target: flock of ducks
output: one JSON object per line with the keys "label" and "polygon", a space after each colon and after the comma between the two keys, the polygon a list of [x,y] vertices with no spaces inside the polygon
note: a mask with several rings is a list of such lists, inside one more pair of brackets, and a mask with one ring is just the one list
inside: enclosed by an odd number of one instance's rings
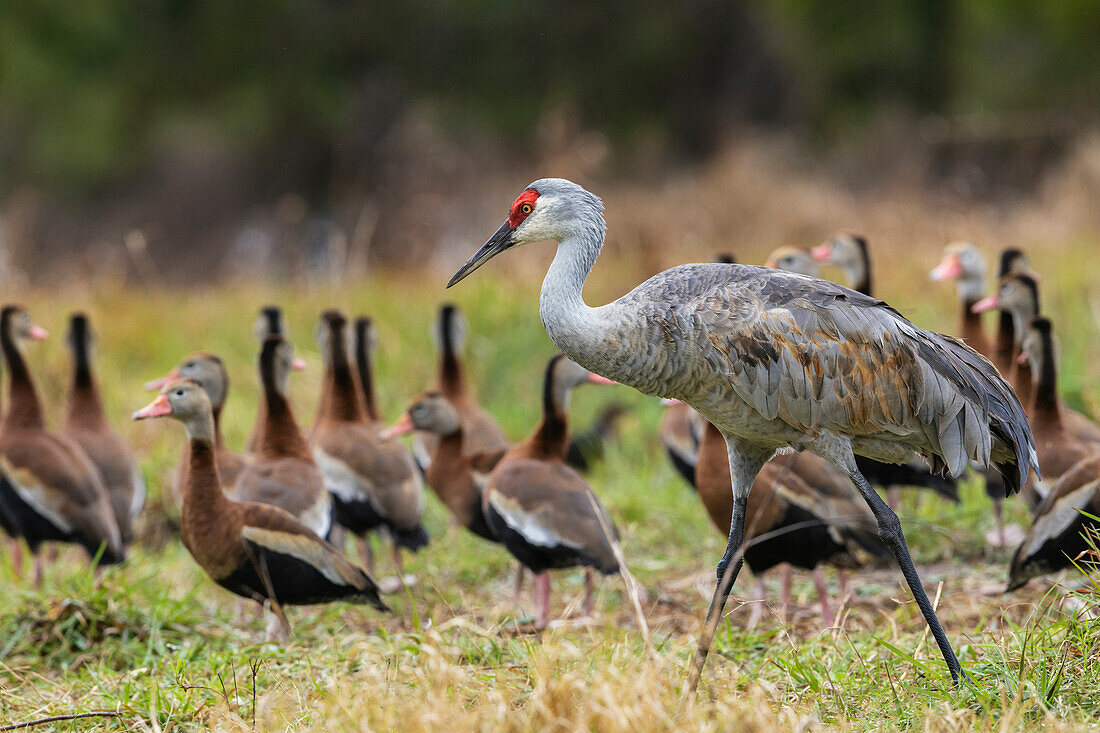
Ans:
{"label": "flock of ducks", "polygon": [[[613,521],[580,472],[599,453],[590,446],[612,431],[620,407],[603,414],[593,434],[569,438],[567,411],[572,390],[585,383],[608,383],[559,355],[550,360],[546,370],[542,418],[529,438],[513,446],[468,390],[461,358],[466,324],[456,306],[442,307],[436,326],[440,355],[439,384],[416,398],[397,423],[389,428],[381,419],[372,368],[373,329],[370,319],[361,316],[352,324],[335,309],[321,313],[315,336],[324,358],[324,378],[316,416],[308,430],[301,427],[289,396],[290,375],[304,366],[287,340],[279,308],[263,307],[254,329],[260,342],[257,366],[261,395],[259,413],[245,452],[231,451],[222,438],[221,417],[229,392],[228,372],[220,356],[202,351],[187,356],[164,376],[144,384],[157,398],[131,416],[136,420],[169,417],[183,424],[188,439],[165,494],[179,506],[181,541],[212,581],[241,597],[269,608],[268,639],[285,639],[291,631],[282,607],[342,600],[388,609],[381,596],[416,580],[402,572],[402,554],[426,547],[424,479],[457,524],[509,551],[518,560],[517,593],[526,569],[535,574],[534,593],[540,629],[550,623],[550,570],[580,566],[586,569],[585,611],[591,613],[595,571],[610,575],[623,569]],[[91,366],[92,326],[85,315],[72,315],[69,337],[73,358],[73,379],[64,431],[50,432],[23,354],[27,342],[48,336],[20,306],[8,306],[0,319],[0,344],[9,378],[8,396],[0,426],[0,519],[11,539],[14,566],[21,571],[23,541],[33,552],[36,585],[42,581],[43,541],[67,542],[82,545],[97,567],[124,561],[144,499],[144,486],[130,450],[108,424]],[[376,583],[369,537],[378,532],[391,542],[397,576]],[[360,564],[342,553],[348,533],[360,543]],[[397,436],[416,430],[415,451],[409,451]]]}
{"label": "flock of ducks", "polygon": [[[513,445],[468,388],[462,356],[466,325],[457,306],[444,305],[437,318],[438,384],[413,399],[398,421],[387,428],[380,413],[372,367],[373,329],[369,318],[348,319],[335,309],[321,313],[315,335],[324,359],[324,381],[313,426],[302,428],[289,397],[289,376],[303,365],[287,339],[279,308],[263,307],[256,323],[261,406],[245,453],[229,449],[222,438],[221,417],[230,390],[226,366],[216,354],[195,352],[145,388],[159,392],[152,402],[132,415],[135,420],[168,417],[182,423],[188,439],[165,493],[180,507],[180,539],[208,576],[225,589],[270,608],[269,638],[286,638],[290,629],[281,606],[346,601],[388,610],[382,596],[416,580],[403,574],[402,553],[415,552],[431,541],[423,525],[425,481],[458,526],[509,551],[518,562],[516,590],[531,571],[538,629],[550,624],[550,569],[585,568],[585,615],[592,615],[595,574],[625,573],[614,522],[583,475],[611,434],[622,408],[612,406],[588,435],[569,436],[568,407],[573,389],[589,383],[612,384],[559,354],[546,365],[539,422],[527,439]],[[105,416],[92,365],[93,331],[87,315],[72,315],[67,338],[74,365],[62,431],[50,431],[23,353],[28,342],[47,337],[23,308],[8,305],[0,313],[0,345],[9,383],[0,426],[0,523],[10,537],[14,566],[21,572],[23,543],[32,551],[36,585],[43,577],[43,542],[80,544],[98,566],[124,562],[146,491],[132,453]],[[1041,313],[1038,279],[1021,250],[1006,249],[999,261],[996,290],[987,295],[984,257],[973,244],[948,245],[931,279],[955,282],[961,305],[960,337],[996,365],[1026,406],[1044,479],[1030,478],[1022,492],[1035,516],[1027,535],[1014,537],[1000,515],[1006,489],[995,471],[982,473],[997,516],[992,545],[1015,545],[1007,589],[1017,589],[1031,578],[1077,564],[1090,550],[1083,533],[1100,511],[1100,426],[1060,403],[1053,323]],[[776,456],[763,467],[748,496],[744,558],[756,578],[755,597],[763,601],[763,573],[782,567],[780,611],[789,605],[791,566],[813,571],[826,626],[834,621],[822,567],[837,568],[842,596],[847,594],[847,571],[860,567],[866,556],[889,556],[870,510],[843,470],[807,451]],[[696,491],[710,519],[723,536],[730,530],[733,498],[726,442],[717,428],[681,401],[668,400],[658,432],[673,466]],[[768,256],[767,266],[816,277],[823,263],[842,269],[851,288],[871,296],[871,262],[867,241],[843,232],[812,251],[783,247]],[[895,501],[897,487],[923,488],[958,502],[957,484],[919,462],[897,466],[859,458],[859,470]],[[377,532],[390,540],[396,576],[378,584],[369,537]],[[1002,314],[992,338],[982,329],[981,312],[996,309]],[[342,551],[349,533],[359,544],[358,564]],[[763,602],[754,604],[750,626],[760,620]],[[397,438],[414,432],[411,451]]]}

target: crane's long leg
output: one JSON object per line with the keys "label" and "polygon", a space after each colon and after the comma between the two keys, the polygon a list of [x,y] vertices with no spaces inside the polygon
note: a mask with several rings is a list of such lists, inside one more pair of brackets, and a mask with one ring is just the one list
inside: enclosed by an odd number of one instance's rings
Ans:
{"label": "crane's long leg", "polygon": [[733,494],[733,504],[730,530],[726,550],[717,568],[718,579],[694,659],[685,694],[694,695],[727,599],[743,563],[742,547],[748,495],[759,471],[774,454],[774,450],[766,450],[731,437],[726,436]]}
{"label": "crane's long leg", "polygon": [[960,677],[965,675],[935,612],[917,572],[909,552],[899,519],[894,511],[890,509],[855,466],[853,460],[848,470],[849,475],[871,509],[878,523],[880,537],[893,553],[901,568],[904,577],[933,635],[951,674],[955,686],[959,683]]}

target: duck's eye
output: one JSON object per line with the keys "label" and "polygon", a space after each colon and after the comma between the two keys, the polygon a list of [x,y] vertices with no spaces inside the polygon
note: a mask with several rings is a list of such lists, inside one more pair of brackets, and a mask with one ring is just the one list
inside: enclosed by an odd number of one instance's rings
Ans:
{"label": "duck's eye", "polygon": [[180,397],[184,396],[184,390],[178,388],[175,392],[175,396]]}
{"label": "duck's eye", "polygon": [[520,207],[520,212],[525,216],[530,214],[533,210],[533,206],[529,203],[523,203]]}

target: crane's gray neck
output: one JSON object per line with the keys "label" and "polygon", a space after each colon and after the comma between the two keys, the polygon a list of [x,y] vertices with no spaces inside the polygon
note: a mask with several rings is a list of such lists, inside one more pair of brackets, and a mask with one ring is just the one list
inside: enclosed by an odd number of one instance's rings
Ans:
{"label": "crane's gray neck", "polygon": [[599,339],[600,320],[596,310],[586,305],[582,296],[583,285],[602,248],[604,239],[604,224],[600,217],[559,242],[556,254],[543,281],[540,297],[540,318],[550,338],[561,351],[584,367],[591,359],[591,348]]}

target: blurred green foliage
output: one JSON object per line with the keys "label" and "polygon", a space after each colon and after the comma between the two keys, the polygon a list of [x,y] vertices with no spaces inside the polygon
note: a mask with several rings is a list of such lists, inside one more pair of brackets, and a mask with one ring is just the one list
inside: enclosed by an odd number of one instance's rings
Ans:
{"label": "blurred green foliage", "polygon": [[1015,0],[851,0],[823,4],[812,0],[689,0],[673,3],[501,0],[413,0],[361,3],[336,0],[243,0],[225,3],[190,0],[9,0],[0,6],[0,173],[7,183],[29,181],[83,192],[139,173],[172,137],[188,133],[257,156],[293,150],[303,140],[337,149],[341,129],[366,125],[368,140],[383,133],[386,119],[365,120],[361,111],[425,97],[435,103],[445,125],[488,127],[504,134],[527,136],[549,105],[563,105],[620,142],[639,130],[654,133],[680,151],[703,152],[733,120],[830,127],[865,118],[886,104],[919,113],[1054,107],[1092,111],[1100,88],[1100,16],[1091,0],[1036,4]]}

